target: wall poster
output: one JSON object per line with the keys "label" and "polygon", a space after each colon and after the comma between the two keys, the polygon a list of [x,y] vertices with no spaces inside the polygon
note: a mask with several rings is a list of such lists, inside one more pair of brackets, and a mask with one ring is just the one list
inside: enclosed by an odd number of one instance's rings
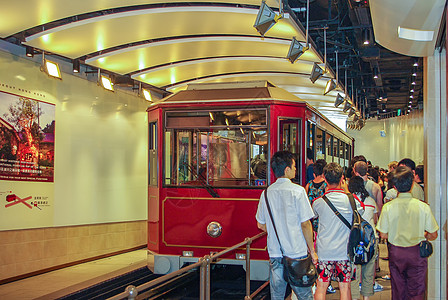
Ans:
{"label": "wall poster", "polygon": [[6,180],[25,181],[40,181],[53,182],[54,178],[54,144],[55,122],[55,105],[23,97],[0,92],[0,179]]}
{"label": "wall poster", "polygon": [[53,202],[55,122],[55,105],[8,93],[0,92],[0,206],[0,230],[20,229],[37,227],[52,226],[53,216]]}

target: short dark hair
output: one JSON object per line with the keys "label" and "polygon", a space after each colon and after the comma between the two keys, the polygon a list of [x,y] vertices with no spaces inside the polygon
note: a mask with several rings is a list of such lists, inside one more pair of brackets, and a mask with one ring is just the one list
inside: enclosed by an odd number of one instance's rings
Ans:
{"label": "short dark hair", "polygon": [[337,184],[339,183],[341,179],[343,174],[343,170],[341,166],[337,163],[335,162],[330,162],[332,163],[328,163],[324,168],[324,171],[323,171],[325,179],[328,183],[329,184]]}
{"label": "short dark hair", "polygon": [[395,187],[395,168],[394,170],[388,173],[387,176],[387,184],[388,190]]}
{"label": "short dark hair", "polygon": [[363,161],[359,161],[355,163],[354,167],[354,171],[360,175],[361,176],[365,176],[367,173],[368,167],[366,162]]}
{"label": "short dark hair", "polygon": [[351,194],[352,193],[359,194],[361,197],[361,199],[364,203],[365,197],[366,199],[369,195],[368,191],[365,188],[364,181],[361,177],[357,176],[355,176],[351,178],[348,185],[348,188]]}
{"label": "short dark hair", "polygon": [[398,164],[398,166],[402,165],[406,166],[412,170],[415,171],[416,167],[416,166],[415,162],[411,159],[407,158],[405,158],[401,160]]}
{"label": "short dark hair", "polygon": [[378,183],[379,179],[379,171],[375,168],[370,168],[368,171],[370,176],[373,178],[376,183]]}
{"label": "short dark hair", "polygon": [[327,163],[324,159],[318,159],[313,165],[313,173],[317,176],[321,175],[323,174],[323,170]]}
{"label": "short dark hair", "polygon": [[311,148],[307,148],[306,154],[306,158],[312,160],[314,159],[314,154],[312,149]]}
{"label": "short dark hair", "polygon": [[394,173],[395,183],[395,188],[396,188],[398,192],[402,193],[403,192],[408,192],[411,190],[413,182],[414,182],[414,175],[412,171],[409,167],[405,166],[400,166],[395,169]]}
{"label": "short dark hair", "polygon": [[285,171],[286,167],[292,167],[293,161],[295,158],[293,154],[289,151],[279,151],[275,153],[274,154],[271,160],[271,167],[274,173],[274,174],[277,178],[285,175]]}
{"label": "short dark hair", "polygon": [[421,181],[424,182],[424,165],[417,165],[415,171],[416,175],[418,175]]}

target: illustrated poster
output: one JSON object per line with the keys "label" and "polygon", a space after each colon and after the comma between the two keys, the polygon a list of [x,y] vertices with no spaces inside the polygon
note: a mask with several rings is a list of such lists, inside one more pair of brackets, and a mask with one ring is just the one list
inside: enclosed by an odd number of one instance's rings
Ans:
{"label": "illustrated poster", "polygon": [[1,92],[0,93],[0,180],[44,182],[54,182],[54,148],[55,126],[55,105],[38,101],[28,98]]}

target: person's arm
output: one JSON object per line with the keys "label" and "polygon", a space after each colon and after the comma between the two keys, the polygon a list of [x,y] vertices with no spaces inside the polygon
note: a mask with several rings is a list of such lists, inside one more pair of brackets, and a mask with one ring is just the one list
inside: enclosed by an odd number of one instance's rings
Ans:
{"label": "person's arm", "polygon": [[374,195],[377,205],[378,212],[380,215],[383,206],[383,202],[381,189],[378,184],[375,184],[375,190],[373,191]]}
{"label": "person's arm", "polygon": [[432,233],[430,233],[426,231],[425,230],[425,234],[424,234],[426,239],[430,241],[431,241],[435,240],[438,236],[438,232],[436,231]]}
{"label": "person's arm", "polygon": [[258,222],[257,223],[258,228],[265,232],[267,231],[266,228],[266,224],[262,224]]}
{"label": "person's arm", "polygon": [[309,187],[310,183],[307,183],[305,187],[305,190],[308,195],[309,189]]}
{"label": "person's arm", "polygon": [[379,232],[381,238],[386,239],[388,239],[388,234],[386,233]]}
{"label": "person's arm", "polygon": [[301,225],[302,231],[306,241],[312,260],[314,264],[317,264],[318,258],[317,253],[315,252],[313,240],[313,236],[312,225],[311,223],[308,219],[307,221],[301,223]]}

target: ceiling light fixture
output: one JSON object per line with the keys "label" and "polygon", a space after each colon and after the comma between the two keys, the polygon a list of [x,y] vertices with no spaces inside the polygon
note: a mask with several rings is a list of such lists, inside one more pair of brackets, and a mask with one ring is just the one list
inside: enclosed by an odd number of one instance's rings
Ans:
{"label": "ceiling light fixture", "polygon": [[326,84],[326,86],[324,92],[323,96],[324,95],[328,94],[328,93],[336,88],[336,84],[335,80],[331,79],[330,78]]}
{"label": "ceiling light fixture", "polygon": [[74,59],[76,60],[73,60],[73,72],[75,73],[79,73],[80,71],[80,61],[78,59]]}
{"label": "ceiling light fixture", "polygon": [[25,46],[26,50],[26,56],[29,57],[33,57],[34,55],[34,48],[30,46]]}
{"label": "ceiling light fixture", "polygon": [[347,99],[344,106],[343,111],[345,113],[349,111],[352,107],[349,101],[347,100],[349,99]]}
{"label": "ceiling light fixture", "polygon": [[48,60],[45,57],[45,53],[42,53],[42,63],[41,70],[46,73],[50,76],[55,78],[62,79],[61,76],[59,65],[55,62]]}
{"label": "ceiling light fixture", "polygon": [[148,101],[153,102],[152,99],[152,97],[150,91],[146,89],[142,88],[142,94],[144,98]]}
{"label": "ceiling light fixture", "polygon": [[113,83],[110,77],[102,74],[101,73],[100,69],[98,69],[98,84],[104,88],[105,89],[113,92],[114,90]]}
{"label": "ceiling light fixture", "polygon": [[356,111],[352,108],[351,108],[348,114],[348,117],[350,117],[356,113]]}
{"label": "ceiling light fixture", "polygon": [[294,37],[293,37],[288,53],[286,58],[292,63],[294,63],[301,55],[305,53],[309,48],[304,46]]}
{"label": "ceiling light fixture", "polygon": [[339,107],[339,105],[341,105],[344,101],[344,97],[342,97],[338,92],[335,102],[335,107]]}
{"label": "ceiling light fixture", "polygon": [[324,73],[324,70],[315,62],[312,69],[310,76],[310,79],[312,83],[316,83],[314,82],[321,77]]}
{"label": "ceiling light fixture", "polygon": [[365,45],[369,45],[370,43],[369,33],[369,29],[365,29],[364,32],[364,40],[363,44]]}
{"label": "ceiling light fixture", "polygon": [[[265,33],[282,18],[282,14],[278,15],[276,15],[274,11],[268,6],[264,0],[262,2],[255,21],[255,24],[253,25],[262,37],[264,37]],[[282,3],[280,1],[280,9],[281,7]]]}

